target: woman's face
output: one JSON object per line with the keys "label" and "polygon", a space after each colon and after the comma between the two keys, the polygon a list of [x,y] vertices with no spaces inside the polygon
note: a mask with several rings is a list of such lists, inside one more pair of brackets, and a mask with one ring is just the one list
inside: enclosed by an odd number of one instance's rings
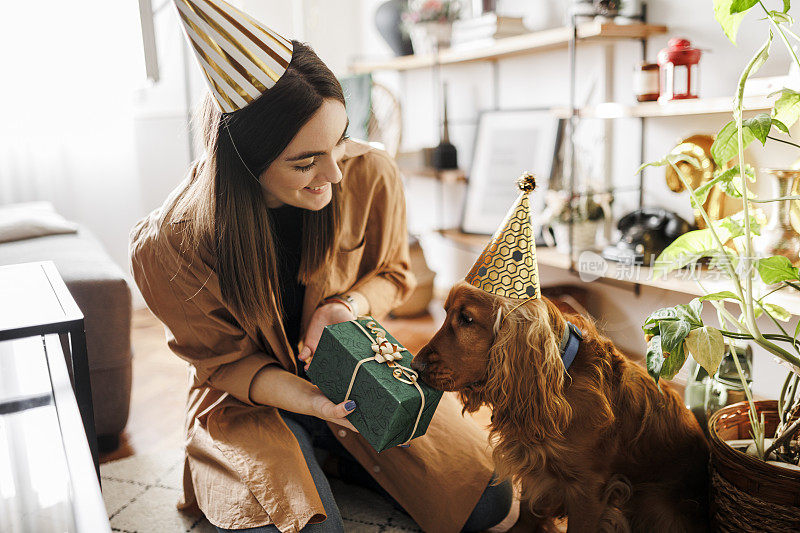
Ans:
{"label": "woman's face", "polygon": [[343,178],[338,165],[344,155],[345,143],[345,134],[348,124],[345,108],[339,101],[332,99],[325,99],[322,105],[306,124],[301,128],[286,148],[259,177],[265,192],[268,207],[274,208],[285,204],[314,211],[322,209],[331,201],[332,195],[331,184],[337,183]]}

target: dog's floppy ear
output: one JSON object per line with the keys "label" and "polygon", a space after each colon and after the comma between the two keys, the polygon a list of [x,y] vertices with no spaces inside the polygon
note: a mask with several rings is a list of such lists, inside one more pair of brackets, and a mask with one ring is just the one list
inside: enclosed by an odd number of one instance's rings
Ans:
{"label": "dog's floppy ear", "polygon": [[565,320],[554,308],[551,314],[545,299],[534,299],[520,306],[511,313],[507,314],[516,305],[514,301],[502,301],[500,305],[495,341],[490,351],[489,374],[485,392],[488,400],[493,406],[493,425],[509,425],[519,432],[524,432],[519,436],[527,442],[539,442],[563,436],[572,416],[572,410],[563,393],[565,371],[559,348],[561,333],[553,329],[567,326]]}

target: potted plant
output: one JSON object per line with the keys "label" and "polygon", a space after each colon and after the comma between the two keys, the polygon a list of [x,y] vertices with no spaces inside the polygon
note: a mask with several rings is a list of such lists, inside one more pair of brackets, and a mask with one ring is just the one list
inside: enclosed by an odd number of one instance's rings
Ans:
{"label": "potted plant", "polygon": [[462,3],[458,0],[412,0],[409,4],[408,10],[403,14],[403,19],[411,38],[413,49],[416,54],[433,53],[439,48],[448,47],[451,41],[452,23],[459,18]]}
{"label": "potted plant", "polygon": [[[657,258],[654,275],[659,277],[704,258],[723,272],[730,289],[708,293],[685,304],[657,310],[646,318],[643,327],[648,345],[646,361],[649,374],[656,380],[673,378],[690,356],[712,376],[716,375],[726,349],[734,350],[737,343],[751,342],[775,356],[789,370],[781,391],[775,391],[778,401],[754,401],[737,356],[732,358],[748,400],[717,411],[709,421],[711,453],[711,491],[713,520],[721,530],[790,531],[800,528],[800,447],[797,441],[800,426],[800,325],[791,332],[784,326],[794,315],[773,301],[776,291],[790,291],[800,299],[800,272],[785,255],[754,256],[754,241],[759,238],[761,224],[760,207],[798,197],[757,198],[750,188],[757,178],[754,170],[746,164],[744,149],[755,140],[764,145],[768,140],[800,146],[785,138],[800,115],[800,93],[785,88],[777,92],[773,110],[747,119],[743,117],[743,90],[746,82],[768,58],[774,39],[782,41],[795,65],[800,62],[788,39],[800,40],[790,27],[795,23],[789,14],[790,0],[783,0],[775,11],[765,6],[766,0],[714,0],[714,15],[733,44],[745,13],[757,10],[769,28],[765,41],[746,65],[738,81],[732,119],[720,130],[710,152],[720,168],[712,180],[694,190],[678,164],[679,160],[698,165],[690,156],[671,155],[647,165],[671,166],[689,191],[690,204],[699,212],[708,227],[681,235]],[[742,202],[741,212],[717,221],[711,220],[702,206],[713,186]],[[706,304],[716,310],[717,324],[705,324],[701,314]],[[770,321],[768,330],[756,321],[761,315]]]}
{"label": "potted plant", "polygon": [[601,195],[590,192],[573,196],[570,201],[569,191],[557,190],[549,190],[546,195],[546,208],[543,212],[543,225],[552,229],[557,251],[563,254],[570,254],[570,224],[572,228],[572,248],[578,252],[595,247],[597,231],[605,217],[606,211],[604,207],[610,200],[607,195]]}

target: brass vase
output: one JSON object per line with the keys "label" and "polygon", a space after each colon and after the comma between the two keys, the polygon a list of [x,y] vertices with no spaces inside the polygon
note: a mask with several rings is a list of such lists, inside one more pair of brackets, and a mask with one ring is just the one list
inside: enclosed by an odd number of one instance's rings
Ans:
{"label": "brass vase", "polygon": [[[761,236],[756,241],[756,251],[762,256],[782,255],[788,258],[794,266],[800,266],[800,235],[794,229],[791,222],[791,200],[774,202],[773,214],[767,225],[761,229]],[[790,195],[795,182],[800,175],[800,170],[772,169],[763,169],[766,173],[774,177],[773,188],[774,197],[782,197]]]}

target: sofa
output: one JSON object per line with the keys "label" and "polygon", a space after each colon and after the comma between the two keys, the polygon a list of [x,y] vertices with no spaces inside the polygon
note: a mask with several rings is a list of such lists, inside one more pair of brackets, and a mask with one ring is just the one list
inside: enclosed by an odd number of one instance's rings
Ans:
{"label": "sofa", "polygon": [[[132,370],[131,331],[131,292],[121,268],[114,263],[94,236],[84,228],[67,222],[59,229],[45,229],[33,227],[33,231],[13,232],[5,222],[17,217],[8,215],[16,208],[19,212],[21,205],[0,206],[0,265],[14,264],[49,260],[53,261],[84,316],[96,430],[101,450],[107,451],[116,447],[128,419],[130,403]],[[34,208],[24,208],[29,218]],[[41,207],[41,203],[27,205]],[[45,217],[53,216],[44,212]]]}

